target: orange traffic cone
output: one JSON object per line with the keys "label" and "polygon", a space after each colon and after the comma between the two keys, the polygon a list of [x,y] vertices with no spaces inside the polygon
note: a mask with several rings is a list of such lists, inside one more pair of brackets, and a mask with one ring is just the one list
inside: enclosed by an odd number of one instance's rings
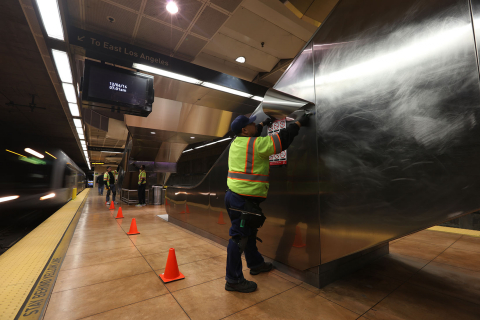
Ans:
{"label": "orange traffic cone", "polygon": [[188,204],[186,204],[186,213],[190,213],[189,206],[188,208]]}
{"label": "orange traffic cone", "polygon": [[114,202],[113,200],[110,204],[109,210],[114,210],[115,209]]}
{"label": "orange traffic cone", "polygon": [[186,277],[181,273],[179,271],[178,266],[176,258],[175,251],[173,248],[170,248],[164,273],[160,274],[159,276],[165,283],[170,282],[176,280],[184,279]]}
{"label": "orange traffic cone", "polygon": [[117,214],[116,219],[120,219],[125,217],[123,215],[122,213],[122,209],[120,206]]}
{"label": "orange traffic cone", "polygon": [[139,234],[141,233],[137,230],[136,220],[137,219],[133,218],[131,224],[129,232],[126,234],[130,235],[134,235]]}
{"label": "orange traffic cone", "polygon": [[303,242],[300,229],[299,226],[296,226],[295,239],[293,245],[293,247],[301,248],[306,246]]}
{"label": "orange traffic cone", "polygon": [[223,212],[220,212],[219,216],[218,221],[217,223],[221,225],[225,225],[226,223],[223,218]]}
{"label": "orange traffic cone", "polygon": [[165,206],[169,206],[168,199],[165,199]]}

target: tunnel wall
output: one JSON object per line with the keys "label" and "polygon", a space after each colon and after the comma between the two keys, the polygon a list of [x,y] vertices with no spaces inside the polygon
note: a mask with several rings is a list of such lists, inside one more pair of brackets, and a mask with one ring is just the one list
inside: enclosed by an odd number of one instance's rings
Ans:
{"label": "tunnel wall", "polygon": [[[264,241],[258,245],[262,254],[299,270],[305,270],[355,253],[477,210],[480,206],[480,177],[478,166],[480,162],[479,121],[480,94],[478,66],[469,0],[341,0],[276,85],[276,89],[315,103],[316,115],[307,128],[303,128],[288,150],[288,163],[285,167],[271,168],[269,198],[261,205],[268,219],[258,234]],[[223,203],[226,186],[228,148],[201,183],[193,188],[168,188],[167,197],[171,203],[166,210],[171,216],[227,240],[229,223]],[[305,246],[291,247],[299,231]],[[227,224],[218,224],[221,211]]]}

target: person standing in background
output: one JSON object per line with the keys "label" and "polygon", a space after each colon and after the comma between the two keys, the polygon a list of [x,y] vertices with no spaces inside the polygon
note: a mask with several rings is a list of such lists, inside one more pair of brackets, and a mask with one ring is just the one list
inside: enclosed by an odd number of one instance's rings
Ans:
{"label": "person standing in background", "polygon": [[141,165],[139,174],[138,185],[138,195],[139,203],[136,205],[137,207],[146,206],[145,199],[146,181],[146,177],[145,166],[143,165]]}
{"label": "person standing in background", "polygon": [[99,174],[96,180],[97,185],[98,187],[98,191],[99,195],[103,195],[104,186],[104,182],[103,177],[101,174]]}
{"label": "person standing in background", "polygon": [[117,173],[117,171],[111,172],[111,168],[109,165],[104,175],[104,183],[107,190],[106,200],[107,204],[110,204],[110,194],[112,191],[112,201],[115,202],[116,191],[115,184],[115,176]]}

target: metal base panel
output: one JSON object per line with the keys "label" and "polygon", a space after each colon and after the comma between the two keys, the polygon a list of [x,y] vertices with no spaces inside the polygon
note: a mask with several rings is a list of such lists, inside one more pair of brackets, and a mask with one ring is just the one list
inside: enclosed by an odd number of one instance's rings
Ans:
{"label": "metal base panel", "polygon": [[[289,275],[313,286],[321,288],[334,281],[358,270],[362,268],[369,263],[389,253],[389,243],[385,243],[353,254],[331,262],[302,271],[291,267],[265,256],[264,255],[265,262],[271,262],[277,270]],[[170,222],[224,246],[227,247],[228,241],[195,226],[177,219],[169,215],[168,222]]]}

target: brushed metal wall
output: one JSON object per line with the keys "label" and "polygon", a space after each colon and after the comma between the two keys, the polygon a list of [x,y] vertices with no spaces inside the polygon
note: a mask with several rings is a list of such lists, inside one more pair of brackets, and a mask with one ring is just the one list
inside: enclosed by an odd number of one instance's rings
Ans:
{"label": "brushed metal wall", "polygon": [[[269,197],[262,206],[268,219],[258,235],[265,241],[258,246],[262,254],[300,270],[311,268],[463,215],[480,208],[480,169],[480,127],[480,91],[476,52],[469,0],[341,0],[317,32],[276,85],[276,89],[315,103],[315,117],[307,128],[303,128],[288,151],[288,166],[271,169]],[[228,240],[229,223],[223,205],[226,183],[228,148],[203,181],[195,187],[180,189],[169,188],[166,196],[172,201],[166,212],[176,218]],[[297,228],[301,233],[306,246],[301,248],[292,247]],[[220,210],[226,219],[227,225],[217,224]],[[184,213],[187,203],[191,214]],[[473,7],[480,8],[476,0]]]}

